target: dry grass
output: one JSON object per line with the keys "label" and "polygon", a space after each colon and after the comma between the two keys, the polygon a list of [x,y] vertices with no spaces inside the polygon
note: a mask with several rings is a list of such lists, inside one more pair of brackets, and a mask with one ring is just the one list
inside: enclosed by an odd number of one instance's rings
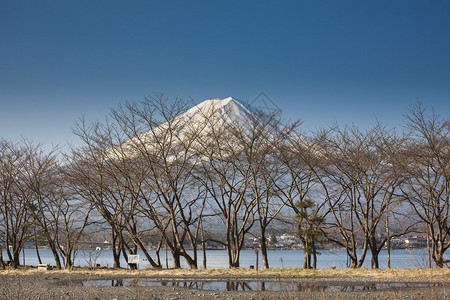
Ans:
{"label": "dry grass", "polygon": [[[348,277],[365,277],[377,279],[422,278],[450,278],[450,268],[438,269],[380,269],[376,270],[372,269],[327,269],[307,270],[299,268],[276,268],[265,270],[259,270],[259,271],[241,268],[235,269],[200,269],[196,270],[182,269],[166,269],[158,270],[154,269],[136,270],[134,271],[126,269],[104,269],[90,270],[87,268],[76,268],[70,271],[66,270],[53,270],[48,272],[59,274],[71,274],[108,276],[123,275],[154,277],[196,277],[245,276],[290,277],[294,276],[299,277],[339,277],[343,278]],[[47,272],[33,268],[26,268],[24,269],[14,269],[0,270],[0,275],[29,275]]]}

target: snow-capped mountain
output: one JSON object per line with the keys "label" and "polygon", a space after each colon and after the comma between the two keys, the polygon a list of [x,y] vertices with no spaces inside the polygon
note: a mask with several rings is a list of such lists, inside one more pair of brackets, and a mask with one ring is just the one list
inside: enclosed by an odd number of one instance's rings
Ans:
{"label": "snow-capped mountain", "polygon": [[[261,119],[261,112],[259,112],[245,103],[232,97],[222,99],[212,99],[206,100],[186,111],[173,119],[168,121],[121,144],[119,149],[111,149],[108,154],[109,157],[113,156],[117,157],[118,153],[116,150],[120,150],[120,155],[133,156],[144,147],[146,152],[166,152],[165,156],[170,152],[178,150],[177,144],[181,146],[184,142],[192,140],[195,135],[195,139],[194,144],[207,143],[208,136],[213,136],[213,131],[216,136],[221,132],[225,134],[227,130],[236,130],[243,133],[247,132],[251,132]],[[176,150],[161,150],[165,143]],[[154,147],[156,141],[157,147]],[[195,146],[191,144],[190,147]]]}
{"label": "snow-capped mountain", "polygon": [[188,122],[192,124],[200,124],[204,123],[206,118],[214,118],[216,122],[216,126],[225,126],[226,124],[240,127],[247,126],[253,122],[255,117],[248,105],[232,97],[229,97],[224,99],[212,99],[206,100],[190,109],[178,117],[176,118],[181,122]]}

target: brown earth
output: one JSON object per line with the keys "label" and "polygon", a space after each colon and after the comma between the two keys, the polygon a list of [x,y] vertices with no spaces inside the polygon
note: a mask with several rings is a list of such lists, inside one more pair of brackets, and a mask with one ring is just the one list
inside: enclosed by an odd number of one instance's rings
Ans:
{"label": "brown earth", "polygon": [[[362,269],[328,270],[274,269],[259,271],[242,269],[234,270],[142,270],[138,271],[120,270],[98,270],[92,271],[81,269],[70,271],[40,271],[32,269],[30,270],[12,270],[0,271],[0,299],[146,299],[233,299],[238,300],[261,299],[412,299],[450,299],[450,269],[437,270],[429,269],[403,270],[372,270]],[[184,287],[188,283],[230,281],[229,287],[248,281],[258,282],[258,286],[264,282],[295,282],[295,292],[288,288],[277,291],[268,291],[252,290],[226,291],[206,290]],[[138,286],[146,280],[168,280],[168,286]],[[106,286],[91,286],[95,280],[101,280]],[[111,286],[112,283],[117,284],[124,280],[125,286]],[[371,290],[385,286],[390,288]],[[139,284],[134,287],[132,279]],[[334,286],[332,291],[327,287]],[[357,290],[352,292],[352,286]]]}

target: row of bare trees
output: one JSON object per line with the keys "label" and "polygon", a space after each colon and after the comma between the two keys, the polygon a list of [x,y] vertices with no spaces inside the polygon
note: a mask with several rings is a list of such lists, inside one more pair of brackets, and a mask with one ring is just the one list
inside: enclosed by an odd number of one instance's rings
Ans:
{"label": "row of bare trees", "polygon": [[34,242],[39,262],[41,261],[38,249],[39,244],[44,243],[50,248],[54,256],[57,267],[61,269],[61,258],[65,266],[72,267],[77,244],[84,229],[89,223],[90,207],[73,193],[68,174],[61,168],[61,164],[57,157],[57,148],[47,152],[43,151],[42,147],[25,140],[19,143],[14,143],[3,140],[0,143],[0,190],[1,194],[0,223],[1,242],[5,247],[7,257],[13,267],[17,267],[20,263],[19,258],[20,253],[24,248],[25,240]]}
{"label": "row of bare trees", "polygon": [[[164,247],[170,250],[175,268],[179,268],[183,259],[190,268],[199,268],[198,250],[203,249],[203,266],[206,267],[205,242],[212,241],[224,245],[227,251],[229,268],[239,267],[241,251],[250,233],[259,235],[264,268],[269,268],[267,231],[276,224],[296,227],[305,252],[304,268],[316,268],[318,250],[323,242],[336,244],[346,250],[350,267],[361,267],[370,252],[372,268],[379,268],[379,253],[386,247],[390,250],[390,240],[423,227],[431,245],[431,256],[438,268],[446,264],[445,252],[450,245],[448,217],[449,211],[449,120],[427,112],[418,104],[406,117],[405,128],[399,133],[380,124],[364,131],[355,126],[337,126],[307,135],[299,134],[301,122],[286,123],[278,113],[266,113],[238,103],[231,107],[214,101],[188,110],[192,103],[178,99],[171,101],[162,97],[155,97],[138,103],[129,103],[112,110],[106,121],[89,123],[82,118],[73,131],[82,140],[80,146],[63,155],[56,149],[45,153],[40,146],[26,141],[17,144],[2,140],[0,152],[0,231],[9,261],[16,267],[25,241],[44,243],[51,249],[58,267],[72,267],[78,243],[87,229],[102,222],[110,231],[115,267],[120,267],[120,259],[141,250],[153,268],[162,268],[160,252]],[[152,255],[146,246],[150,235],[157,250]],[[224,239],[213,232],[225,232]]]}

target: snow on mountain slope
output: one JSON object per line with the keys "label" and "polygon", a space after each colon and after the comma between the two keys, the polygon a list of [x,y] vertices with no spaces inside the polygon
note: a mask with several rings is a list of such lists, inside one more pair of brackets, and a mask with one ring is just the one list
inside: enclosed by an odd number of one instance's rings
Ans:
{"label": "snow on mountain slope", "polygon": [[[206,100],[195,106],[173,119],[135,137],[121,144],[119,149],[111,149],[108,154],[109,157],[117,157],[117,155],[130,157],[134,157],[144,146],[147,153],[166,153],[163,155],[178,155],[174,153],[182,148],[177,146],[193,139],[196,140],[190,146],[196,147],[201,143],[209,143],[207,141],[214,131],[215,136],[222,134],[226,135],[226,131],[230,129],[241,131],[245,135],[246,132],[250,133],[259,121],[260,115],[248,105],[232,97],[222,99],[214,99]],[[175,150],[163,149],[164,144],[166,148],[172,147]]]}
{"label": "snow on mountain slope", "polygon": [[155,133],[159,134],[169,130],[169,127],[176,132],[178,139],[186,138],[186,135],[200,129],[203,135],[207,135],[213,125],[217,128],[219,128],[231,126],[237,128],[243,128],[247,129],[251,125],[254,120],[254,116],[247,105],[231,97],[223,99],[214,99],[206,100],[195,106],[173,119],[159,126],[155,129],[142,134],[141,137],[151,136]]}
{"label": "snow on mountain slope", "polygon": [[[240,128],[246,128],[250,126],[255,119],[250,107],[240,101],[230,97],[223,99],[214,99],[206,100],[190,109],[176,118],[175,123],[181,127],[190,126],[205,126],[205,131],[212,123],[215,126],[234,126]],[[163,124],[162,123],[161,128],[166,128],[167,125]]]}

